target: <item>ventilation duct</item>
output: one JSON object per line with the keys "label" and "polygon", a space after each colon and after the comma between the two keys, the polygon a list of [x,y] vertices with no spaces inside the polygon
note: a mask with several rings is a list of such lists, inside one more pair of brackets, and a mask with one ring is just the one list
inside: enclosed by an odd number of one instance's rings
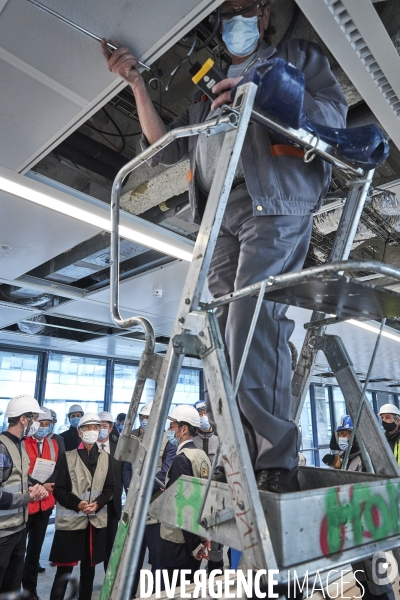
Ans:
{"label": "ventilation duct", "polygon": [[42,333],[45,331],[47,322],[44,315],[38,315],[26,320],[17,323],[17,327],[21,332],[32,335],[37,335]]}

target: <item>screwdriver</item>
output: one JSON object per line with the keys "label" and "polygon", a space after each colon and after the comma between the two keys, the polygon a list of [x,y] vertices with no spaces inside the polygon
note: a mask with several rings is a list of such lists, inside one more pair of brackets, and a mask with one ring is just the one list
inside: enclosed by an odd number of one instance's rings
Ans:
{"label": "screwdriver", "polygon": [[[76,24],[49,8],[43,5],[36,0],[27,0],[27,1],[51,15],[70,26],[78,31],[99,42],[103,39],[99,37]],[[138,66],[141,67],[147,71],[151,71],[150,67],[138,60]],[[117,47],[107,41],[107,46],[112,50],[116,50]]]}

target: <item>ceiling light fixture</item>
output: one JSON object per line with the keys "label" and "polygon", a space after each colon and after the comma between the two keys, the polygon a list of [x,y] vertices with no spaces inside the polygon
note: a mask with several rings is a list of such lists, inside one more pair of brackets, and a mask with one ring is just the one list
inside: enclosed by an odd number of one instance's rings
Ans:
{"label": "ceiling light fixture", "polygon": [[[103,230],[110,232],[111,226],[109,208],[103,208],[100,204],[106,204],[95,200],[91,204],[45,185],[34,181],[7,169],[0,167],[0,190],[73,218],[98,227]],[[121,218],[121,223],[119,228],[120,236],[176,258],[190,262],[192,261],[192,254],[193,242],[162,228],[137,217],[128,214]]]}
{"label": "ceiling light fixture", "polygon": [[[345,322],[376,334],[379,334],[380,328],[372,325],[352,319],[346,320],[347,321]],[[384,330],[383,330],[381,336],[387,338],[397,342],[400,342],[400,335],[398,335],[392,334]]]}

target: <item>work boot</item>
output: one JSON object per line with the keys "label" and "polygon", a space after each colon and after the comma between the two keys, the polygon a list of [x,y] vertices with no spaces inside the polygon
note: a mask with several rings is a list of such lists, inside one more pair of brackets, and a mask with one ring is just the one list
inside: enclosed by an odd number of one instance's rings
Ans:
{"label": "work boot", "polygon": [[222,466],[217,466],[214,471],[214,472],[213,476],[211,480],[223,483],[227,483],[227,480],[224,467]]}
{"label": "work boot", "polygon": [[298,467],[292,470],[284,469],[267,469],[259,471],[257,477],[257,486],[260,491],[269,491],[275,493],[284,493],[300,491],[300,487],[298,479]]}

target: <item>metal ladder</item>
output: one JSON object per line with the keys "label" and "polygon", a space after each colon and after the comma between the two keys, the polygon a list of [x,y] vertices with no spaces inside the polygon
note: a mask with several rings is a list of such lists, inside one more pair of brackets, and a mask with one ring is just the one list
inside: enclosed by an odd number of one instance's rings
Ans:
{"label": "metal ladder", "polygon": [[[278,495],[258,491],[235,398],[263,299],[276,299],[272,296],[311,282],[323,288],[343,279],[339,272],[357,265],[340,262],[268,279],[203,305],[200,299],[250,118],[254,116],[271,130],[283,134],[294,142],[345,170],[354,178],[335,243],[334,260],[346,259],[374,172],[364,173],[339,156],[338,151],[304,130],[294,130],[253,109],[257,88],[253,82],[239,87],[232,107],[223,107],[219,117],[202,124],[173,130],[126,165],[118,174],[112,189],[111,310],[113,321],[122,328],[143,327],[146,343],[138,371],[138,377],[123,431],[118,444],[116,458],[132,461],[132,479],[101,595],[101,600],[129,600],[143,536],[164,429],[172,399],[185,354],[197,355],[201,358],[217,430],[225,432],[220,441],[228,483],[224,484],[182,477],[151,504],[150,514],[158,519],[242,550],[246,569],[284,569],[298,564],[301,572],[306,568],[318,570],[320,561],[306,545],[299,529],[294,528],[303,548],[299,559],[292,556],[296,545],[285,543],[285,530],[290,512],[292,523],[295,519],[289,506],[293,499],[302,504],[327,493],[327,486],[342,484],[343,494],[356,481],[363,499],[372,485],[381,489],[386,483],[382,476],[368,473],[335,472],[323,469],[300,468],[301,493]],[[140,317],[122,319],[119,312],[119,196],[123,180],[132,171],[176,138],[204,133],[211,135],[225,130],[225,137],[182,296],[168,349],[165,357],[156,354],[153,328],[147,320]],[[247,295],[259,296],[236,382],[231,381],[224,353],[224,346],[213,309],[222,303],[234,301]],[[362,438],[379,440],[381,459],[371,457],[375,471],[391,477],[398,477],[398,469],[366,402],[358,425]],[[156,380],[157,388],[147,427],[141,440],[131,435],[146,378]],[[347,564],[352,549],[330,547],[327,541],[322,552],[326,565]],[[373,554],[374,548],[387,549],[400,543],[400,535],[396,541],[384,539],[369,545],[358,543],[359,549],[354,559]],[[367,267],[400,279],[400,272],[370,260]],[[356,412],[361,393],[353,380],[352,415]],[[337,350],[318,345],[338,362]],[[340,531],[344,523],[330,524],[328,514],[320,518]],[[281,583],[291,577],[281,571]],[[308,382],[304,367],[304,388]],[[329,497],[323,502],[336,502]],[[307,364],[311,373],[311,358]]]}

